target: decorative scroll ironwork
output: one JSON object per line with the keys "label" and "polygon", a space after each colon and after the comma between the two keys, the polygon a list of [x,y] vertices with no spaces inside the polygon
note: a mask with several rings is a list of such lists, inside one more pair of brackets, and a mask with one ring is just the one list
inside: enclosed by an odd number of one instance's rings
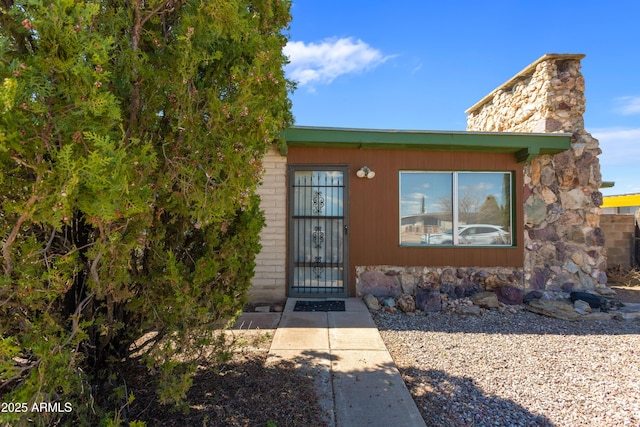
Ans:
{"label": "decorative scroll ironwork", "polygon": [[313,193],[312,204],[313,213],[316,214],[320,214],[325,205],[325,201],[323,193],[319,191],[314,191]]}
{"label": "decorative scroll ironwork", "polygon": [[321,226],[316,226],[315,228],[314,226],[314,230],[312,233],[312,239],[314,244],[314,248],[318,249],[322,248],[323,243],[324,245],[325,237],[325,232],[323,231]]}
{"label": "decorative scroll ironwork", "polygon": [[290,206],[289,241],[291,250],[290,285],[291,295],[347,294],[344,274],[345,270],[343,237],[345,221],[345,197],[347,189],[344,180],[346,170],[312,170],[306,167],[291,167],[289,173],[293,172],[293,180],[290,190]]}
{"label": "decorative scroll ironwork", "polygon": [[320,279],[323,276],[325,268],[321,256],[316,256],[313,263],[312,264],[312,268],[313,274],[316,279]]}

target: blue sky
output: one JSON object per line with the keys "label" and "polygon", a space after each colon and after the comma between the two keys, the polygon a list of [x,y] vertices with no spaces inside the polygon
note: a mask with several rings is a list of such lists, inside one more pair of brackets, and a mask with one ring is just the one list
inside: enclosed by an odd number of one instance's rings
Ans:
{"label": "blue sky", "polygon": [[291,11],[293,16],[286,53],[292,61],[287,70],[289,77],[299,82],[292,99],[296,125],[366,128],[442,130],[466,130],[466,110],[495,88],[546,53],[583,53],[582,70],[586,83],[587,111],[585,115],[585,129],[599,140],[603,153],[600,157],[603,180],[616,182],[615,188],[602,190],[605,195],[640,192],[640,34],[638,23],[640,0],[493,1],[464,1],[400,0],[389,1],[333,0],[294,0]]}

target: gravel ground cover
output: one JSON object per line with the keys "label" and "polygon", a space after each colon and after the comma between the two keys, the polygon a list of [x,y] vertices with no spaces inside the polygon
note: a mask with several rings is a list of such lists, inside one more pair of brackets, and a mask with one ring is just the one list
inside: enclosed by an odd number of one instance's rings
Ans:
{"label": "gravel ground cover", "polygon": [[435,426],[640,426],[640,321],[594,321],[572,322],[549,318],[523,311],[512,315],[489,311],[481,316],[464,316],[456,314],[438,313],[412,317],[403,314],[375,313],[374,318],[383,339],[427,424]]}
{"label": "gravel ground cover", "polygon": [[[640,320],[619,321],[615,320],[572,322],[549,318],[517,309],[514,313],[484,310],[482,316],[453,314],[446,312],[412,316],[379,312],[372,316],[382,337],[428,426],[640,426]],[[144,369],[131,373],[128,384],[136,397],[125,418],[147,421],[148,426],[323,426],[323,413],[318,404],[313,381],[289,363],[267,364],[266,357],[273,334],[261,334],[239,350],[228,363],[215,367],[202,366],[187,397],[188,405],[179,410],[157,404],[155,395],[147,386],[153,380]]]}

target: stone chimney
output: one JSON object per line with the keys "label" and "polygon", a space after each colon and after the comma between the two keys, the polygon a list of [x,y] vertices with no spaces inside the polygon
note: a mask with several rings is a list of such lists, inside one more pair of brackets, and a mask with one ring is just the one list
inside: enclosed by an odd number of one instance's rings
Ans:
{"label": "stone chimney", "polygon": [[573,289],[606,290],[606,251],[600,223],[602,196],[599,189],[602,182],[598,157],[601,152],[598,141],[585,131],[583,116],[585,110],[584,79],[580,71],[583,54],[547,54],[533,63],[467,110],[467,131],[546,133],[572,133],[571,149],[555,155],[538,155],[524,165],[524,180],[523,197],[525,222],[522,226],[525,249],[524,260],[525,290],[544,290],[569,293]]}

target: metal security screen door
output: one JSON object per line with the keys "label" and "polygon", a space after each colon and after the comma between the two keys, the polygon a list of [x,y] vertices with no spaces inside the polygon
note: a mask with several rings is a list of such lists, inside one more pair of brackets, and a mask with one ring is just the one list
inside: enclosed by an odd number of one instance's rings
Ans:
{"label": "metal security screen door", "polygon": [[348,275],[347,258],[347,217],[348,172],[346,167],[320,167],[290,166],[289,173],[290,190],[289,223],[289,296],[323,297],[330,296],[344,297],[348,295],[347,279]]}

